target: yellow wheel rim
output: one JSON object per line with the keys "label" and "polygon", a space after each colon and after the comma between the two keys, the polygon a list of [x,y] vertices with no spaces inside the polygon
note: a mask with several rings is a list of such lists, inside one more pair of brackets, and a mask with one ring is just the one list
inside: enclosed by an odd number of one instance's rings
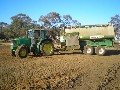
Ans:
{"label": "yellow wheel rim", "polygon": [[22,49],[20,53],[21,56],[25,56],[27,52],[26,51],[25,49]]}
{"label": "yellow wheel rim", "polygon": [[43,48],[44,52],[47,53],[47,54],[52,52],[52,45],[50,44],[45,44]]}

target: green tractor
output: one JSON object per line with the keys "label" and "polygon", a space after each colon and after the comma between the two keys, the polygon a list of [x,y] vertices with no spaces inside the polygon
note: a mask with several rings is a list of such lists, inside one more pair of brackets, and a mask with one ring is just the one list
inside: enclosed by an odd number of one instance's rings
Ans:
{"label": "green tractor", "polygon": [[24,38],[16,38],[10,41],[12,42],[11,47],[11,51],[12,55],[18,57],[22,58],[26,58],[28,55],[28,54],[32,52],[34,55],[43,55],[48,56],[53,55],[54,51],[54,45],[52,39],[50,37],[50,33],[48,32],[51,32],[47,30],[31,29],[27,31],[26,36],[28,37]]}

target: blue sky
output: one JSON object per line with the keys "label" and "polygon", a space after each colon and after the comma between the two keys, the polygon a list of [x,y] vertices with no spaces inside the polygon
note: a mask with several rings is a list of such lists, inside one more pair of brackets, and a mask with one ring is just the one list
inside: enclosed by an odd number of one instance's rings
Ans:
{"label": "blue sky", "polygon": [[41,15],[45,15],[49,13],[50,12],[56,12],[60,14],[60,15],[64,15],[68,14],[72,16],[74,20],[75,19],[82,23],[82,25],[97,24],[105,24],[109,22],[111,17],[117,14],[119,14],[120,16],[120,0],[0,0],[0,22],[2,21],[4,22],[11,23],[11,17],[20,13],[22,13],[26,14],[32,18],[34,20],[38,21],[38,20]]}

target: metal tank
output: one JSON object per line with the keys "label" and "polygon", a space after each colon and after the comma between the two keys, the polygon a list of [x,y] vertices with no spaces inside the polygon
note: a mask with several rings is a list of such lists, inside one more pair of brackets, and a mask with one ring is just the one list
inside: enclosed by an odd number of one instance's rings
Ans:
{"label": "metal tank", "polygon": [[82,40],[97,39],[113,39],[115,35],[113,25],[107,24],[103,25],[87,25],[79,27],[70,27],[65,29],[65,33],[68,34],[66,33],[71,33],[78,32],[79,34],[79,38]]}

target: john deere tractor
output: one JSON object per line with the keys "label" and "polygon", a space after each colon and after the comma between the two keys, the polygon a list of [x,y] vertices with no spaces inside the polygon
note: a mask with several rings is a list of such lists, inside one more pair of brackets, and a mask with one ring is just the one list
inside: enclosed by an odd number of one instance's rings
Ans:
{"label": "john deere tractor", "polygon": [[53,55],[54,51],[54,47],[52,39],[50,38],[50,34],[48,30],[47,30],[31,29],[27,31],[26,36],[28,37],[24,38],[16,38],[12,40],[11,51],[12,55],[18,57],[22,58],[26,58],[29,53],[31,52],[35,55],[47,55],[45,56]]}

